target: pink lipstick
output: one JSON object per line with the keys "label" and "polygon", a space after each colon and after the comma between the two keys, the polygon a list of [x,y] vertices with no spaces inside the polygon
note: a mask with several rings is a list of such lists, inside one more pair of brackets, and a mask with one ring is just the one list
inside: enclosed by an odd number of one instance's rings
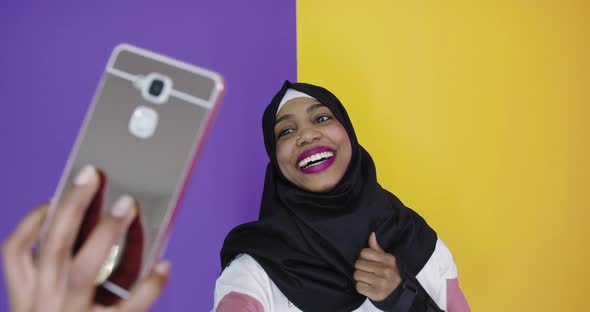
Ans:
{"label": "pink lipstick", "polygon": [[309,174],[318,173],[323,171],[330,167],[334,163],[335,159],[335,152],[331,149],[325,146],[319,146],[305,151],[297,158],[297,165],[299,169],[302,173]]}

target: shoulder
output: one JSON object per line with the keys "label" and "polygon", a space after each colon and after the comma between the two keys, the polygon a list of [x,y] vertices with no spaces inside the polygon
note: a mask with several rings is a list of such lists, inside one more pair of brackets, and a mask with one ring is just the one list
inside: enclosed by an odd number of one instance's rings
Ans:
{"label": "shoulder", "polygon": [[455,263],[451,252],[445,243],[439,238],[437,238],[435,249],[425,265],[416,277],[417,279],[434,301],[441,307],[446,307],[447,299],[447,280],[456,279],[458,275],[457,267]]}
{"label": "shoulder", "polygon": [[[214,311],[218,311],[218,307],[221,308],[220,303],[221,305],[234,304],[241,306],[246,304],[259,307],[263,311],[270,311],[270,301],[268,297],[270,286],[270,279],[264,270],[253,257],[247,254],[241,254],[236,257],[224,270],[216,282],[214,298]],[[223,311],[228,309],[219,309]],[[257,312],[257,309],[252,310]]]}
{"label": "shoulder", "polygon": [[216,282],[215,291],[215,301],[214,310],[219,312],[224,311],[285,311],[289,310],[297,311],[287,298],[274,283],[260,264],[251,256],[247,254],[241,254],[236,257],[224,270]]}
{"label": "shoulder", "polygon": [[237,256],[233,259],[230,263],[223,271],[217,282],[222,282],[228,278],[226,277],[231,277],[232,282],[235,278],[246,277],[255,277],[259,279],[268,279],[268,276],[264,270],[260,265],[253,257],[249,255],[244,253]]}
{"label": "shoulder", "polygon": [[444,242],[439,238],[437,238],[435,249],[429,261],[432,265],[436,265],[440,274],[446,279],[450,279],[457,278],[458,273],[456,265],[452,254],[450,250]]}

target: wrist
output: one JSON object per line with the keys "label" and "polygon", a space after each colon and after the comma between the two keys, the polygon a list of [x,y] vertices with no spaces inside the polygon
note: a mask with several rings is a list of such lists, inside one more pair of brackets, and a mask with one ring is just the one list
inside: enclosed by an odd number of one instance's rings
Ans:
{"label": "wrist", "polygon": [[376,307],[384,311],[389,311],[399,300],[401,296],[404,291],[404,283],[405,279],[401,278],[396,288],[384,299],[380,301],[376,301],[372,300],[371,301],[375,306]]}

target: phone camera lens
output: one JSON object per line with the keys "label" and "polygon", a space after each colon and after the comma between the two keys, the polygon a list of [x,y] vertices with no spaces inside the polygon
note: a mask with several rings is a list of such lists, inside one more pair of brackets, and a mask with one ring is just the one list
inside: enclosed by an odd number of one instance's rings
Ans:
{"label": "phone camera lens", "polygon": [[161,94],[164,87],[164,81],[163,81],[159,79],[154,79],[150,85],[149,90],[150,91],[148,91],[150,95],[157,97]]}
{"label": "phone camera lens", "polygon": [[144,99],[157,104],[161,104],[165,103],[168,99],[172,90],[173,82],[170,78],[161,74],[157,73],[151,73],[136,82],[138,82],[136,86],[140,89],[141,94]]}

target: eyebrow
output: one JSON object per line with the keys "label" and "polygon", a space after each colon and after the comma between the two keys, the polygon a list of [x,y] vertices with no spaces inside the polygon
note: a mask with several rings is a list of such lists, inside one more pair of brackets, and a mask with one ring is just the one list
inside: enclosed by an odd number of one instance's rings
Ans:
{"label": "eyebrow", "polygon": [[[313,111],[322,107],[324,107],[326,106],[320,103],[318,103],[310,106],[306,109],[306,112],[309,113]],[[279,123],[285,120],[293,118],[293,115],[291,114],[286,114],[275,120],[275,126]]]}

